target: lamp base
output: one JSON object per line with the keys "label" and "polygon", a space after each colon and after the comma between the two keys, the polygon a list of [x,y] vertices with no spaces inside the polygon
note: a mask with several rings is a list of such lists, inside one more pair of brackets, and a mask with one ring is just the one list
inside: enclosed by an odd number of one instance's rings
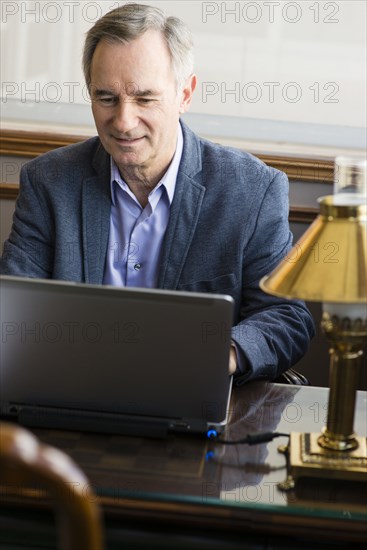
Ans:
{"label": "lamp base", "polygon": [[287,455],[288,476],[286,480],[278,484],[279,488],[284,491],[288,491],[294,488],[297,479],[303,477],[350,480],[367,482],[367,439],[363,437],[356,437],[358,444],[358,448],[348,451],[333,451],[322,448],[318,443],[320,433],[303,433],[294,432],[290,434],[289,445],[278,447],[278,451]]}

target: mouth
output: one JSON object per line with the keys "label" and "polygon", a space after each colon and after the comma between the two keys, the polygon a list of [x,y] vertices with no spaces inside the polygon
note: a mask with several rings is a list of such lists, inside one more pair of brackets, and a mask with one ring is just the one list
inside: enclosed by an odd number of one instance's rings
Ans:
{"label": "mouth", "polygon": [[118,143],[122,145],[131,146],[140,143],[144,138],[144,136],[137,138],[120,138],[116,136],[113,136],[113,139]]}

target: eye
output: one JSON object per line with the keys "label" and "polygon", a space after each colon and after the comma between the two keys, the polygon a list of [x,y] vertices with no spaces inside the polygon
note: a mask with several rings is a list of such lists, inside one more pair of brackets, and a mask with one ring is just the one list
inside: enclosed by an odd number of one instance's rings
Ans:
{"label": "eye", "polygon": [[154,101],[154,100],[150,98],[146,98],[140,97],[142,98],[138,98],[137,101],[141,104],[148,104]]}
{"label": "eye", "polygon": [[108,106],[116,103],[116,98],[112,96],[108,96],[104,97],[98,97],[97,100],[100,104]]}

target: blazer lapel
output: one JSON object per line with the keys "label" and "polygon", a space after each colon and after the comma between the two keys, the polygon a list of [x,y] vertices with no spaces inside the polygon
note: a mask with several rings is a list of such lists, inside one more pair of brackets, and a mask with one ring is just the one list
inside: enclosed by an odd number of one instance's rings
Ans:
{"label": "blazer lapel", "polygon": [[83,226],[82,230],[85,279],[87,283],[96,284],[101,284],[103,279],[105,260],[108,243],[110,220],[111,203],[110,188],[110,168],[109,157],[102,147],[100,146],[94,158],[93,164],[98,172],[98,175],[86,178],[83,182],[82,213]]}
{"label": "blazer lapel", "polygon": [[[161,266],[158,281],[158,288],[176,289],[196,227],[206,188],[201,183],[201,153],[199,140],[195,135],[185,124],[181,122],[184,139],[183,152],[176,184],[175,194],[171,207],[170,218],[163,245]],[[109,233],[111,206],[110,183],[110,158],[100,144],[93,161],[97,175],[85,179],[83,183],[82,215],[83,223],[82,231],[85,279],[87,283],[96,284],[102,284]]]}
{"label": "blazer lapel", "polygon": [[181,122],[184,140],[183,152],[176,184],[174,198],[172,202],[169,223],[167,228],[163,246],[161,266],[158,281],[158,288],[176,289],[196,228],[205,191],[205,187],[201,183],[201,154],[199,141],[195,135]]}

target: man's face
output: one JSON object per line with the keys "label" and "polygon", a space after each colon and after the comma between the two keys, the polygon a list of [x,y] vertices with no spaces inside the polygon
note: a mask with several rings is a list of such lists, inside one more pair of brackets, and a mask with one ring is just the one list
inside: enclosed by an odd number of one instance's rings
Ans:
{"label": "man's face", "polygon": [[114,159],[122,175],[132,172],[152,181],[159,179],[167,168],[174,154],[176,146],[179,115],[188,109],[195,86],[196,80],[194,76],[189,78],[184,89],[177,92],[175,80],[167,47],[160,33],[153,31],[148,31],[140,37],[127,44],[118,43],[109,43],[103,40],[98,44],[93,57],[91,69],[91,85],[92,111],[99,136],[105,149]]}

